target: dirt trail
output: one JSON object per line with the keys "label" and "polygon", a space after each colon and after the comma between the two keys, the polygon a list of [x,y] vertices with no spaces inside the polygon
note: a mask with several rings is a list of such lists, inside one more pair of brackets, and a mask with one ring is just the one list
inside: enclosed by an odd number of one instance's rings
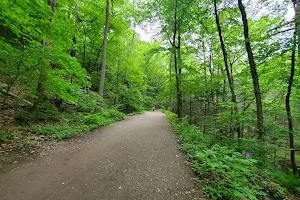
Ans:
{"label": "dirt trail", "polygon": [[190,168],[186,165],[184,155],[178,150],[179,146],[176,137],[170,128],[167,119],[162,113],[158,112],[150,112],[140,115],[129,117],[125,120],[103,128],[72,141],[59,143],[56,152],[38,159],[29,163],[25,163],[14,169],[0,175],[0,200],[16,200],[20,199],[29,200],[53,200],[58,199],[81,200],[105,199],[110,200],[132,200],[136,199],[141,200],[154,200],[159,199],[163,200],[182,199],[186,200],[194,198],[199,192],[196,188],[194,182],[194,176]]}

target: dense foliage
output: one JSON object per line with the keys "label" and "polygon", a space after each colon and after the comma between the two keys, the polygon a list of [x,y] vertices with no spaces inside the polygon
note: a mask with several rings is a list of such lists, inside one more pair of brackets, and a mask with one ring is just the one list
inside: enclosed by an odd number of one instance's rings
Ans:
{"label": "dense foliage", "polygon": [[[55,2],[55,10],[48,6],[46,1],[1,1],[2,12],[0,17],[1,27],[0,43],[1,47],[1,87],[9,93],[14,90],[21,99],[27,99],[36,106],[41,102],[37,100],[43,98],[51,103],[55,102],[57,107],[64,102],[81,106],[82,94],[91,91],[98,91],[99,83],[99,73],[101,66],[101,55],[103,36],[103,27],[105,15],[105,4],[101,1],[78,1],[74,0],[48,1]],[[134,30],[130,29],[131,23],[136,23],[135,13],[130,12],[135,8],[131,2],[121,1],[114,1],[109,32],[107,59],[107,71],[105,97],[108,104],[117,106],[125,112],[131,112],[142,110],[147,102],[154,98],[153,90],[159,90],[162,80],[158,79],[152,82],[153,77],[161,77],[164,71],[157,63],[156,57],[160,57],[160,52],[151,52],[152,49],[159,49],[159,43],[148,44],[138,39]]]}
{"label": "dense foliage", "polygon": [[[270,172],[272,177],[292,177],[297,180],[299,153],[299,98],[299,48],[300,29],[298,27],[299,23],[300,7],[297,1],[269,1],[215,0],[211,1],[189,0],[151,0],[140,3],[142,8],[150,8],[149,20],[156,20],[162,26],[160,31],[162,43],[167,49],[170,58],[169,73],[166,77],[169,81],[163,92],[159,96],[163,106],[177,114],[178,118],[187,118],[189,123],[197,126],[202,133],[210,135],[218,141],[218,146],[210,146],[208,151],[191,155],[206,164],[196,164],[197,172],[205,171],[209,174],[213,174],[207,163],[223,170],[217,161],[223,157],[222,162],[228,163],[227,156],[237,152],[234,165],[227,167],[236,173],[240,173],[238,167],[242,162],[249,167],[241,176],[246,186],[249,182],[248,190],[242,192],[238,189],[230,190],[232,174],[226,173],[226,177],[218,175],[215,181],[226,180],[223,186],[221,182],[218,187],[214,184],[207,192],[222,199],[230,199],[239,194],[250,197],[263,198],[264,195],[260,193],[262,175]],[[256,160],[256,162],[238,160],[238,154],[243,154]],[[259,181],[252,181],[243,178],[247,173],[256,174]],[[201,148],[203,144],[210,141],[202,140],[194,144],[193,148]],[[297,181],[292,181],[293,191],[297,191]],[[206,158],[206,154],[213,154],[219,158]],[[276,176],[277,172],[284,175]]]}
{"label": "dense foliage", "polygon": [[[164,108],[176,113],[178,118],[182,119],[186,117],[190,126],[184,120],[176,125],[172,116],[173,127],[180,135],[184,151],[188,154],[195,171],[206,184],[205,192],[214,198],[227,199],[248,197],[249,199],[280,198],[286,193],[285,188],[294,193],[299,193],[298,169],[300,140],[299,76],[300,7],[297,0],[261,0],[253,1],[231,0],[41,0],[1,0],[0,5],[0,99],[2,116],[0,116],[0,143],[6,143],[18,138],[12,133],[21,132],[64,139],[125,118],[125,113],[141,112],[154,106]],[[144,26],[157,27],[156,41],[150,42],[142,41],[136,29]]]}
{"label": "dense foliage", "polygon": [[182,147],[182,151],[186,153],[195,173],[198,175],[198,180],[203,189],[206,194],[214,199],[238,199],[242,198],[255,199],[284,199],[287,192],[286,188],[292,192],[299,193],[300,188],[299,179],[295,178],[292,174],[287,174],[280,172],[276,172],[268,168],[261,168],[258,164],[259,161],[251,155],[244,151],[240,152],[241,146],[246,145],[248,148],[253,141],[244,140],[244,144],[227,142],[225,138],[221,139],[219,135],[215,134],[205,134],[201,132],[197,126],[189,125],[186,119],[179,121],[175,114],[167,111],[166,113],[168,117],[172,127],[179,136]]}
{"label": "dense foliage", "polygon": [[[1,111],[3,115],[1,119],[1,126],[4,130],[9,132],[9,126],[15,123],[27,126],[33,123],[41,124],[28,129],[34,133],[45,135],[55,135],[59,139],[67,138],[77,133],[89,130],[121,119],[123,114],[117,113],[117,110],[127,113],[139,112],[154,105],[156,96],[163,86],[165,70],[161,65],[165,64],[164,52],[160,50],[159,43],[147,43],[140,40],[132,25],[137,23],[138,19],[135,11],[135,5],[129,1],[114,1],[111,6],[110,13],[109,29],[106,62],[107,68],[105,82],[104,98],[98,96],[99,83],[102,60],[102,50],[106,4],[102,1],[59,0],[13,1],[0,1],[1,12],[0,19],[0,83]],[[3,140],[11,138],[3,134]],[[44,123],[51,125],[45,127]],[[78,119],[75,124],[74,118]]]}

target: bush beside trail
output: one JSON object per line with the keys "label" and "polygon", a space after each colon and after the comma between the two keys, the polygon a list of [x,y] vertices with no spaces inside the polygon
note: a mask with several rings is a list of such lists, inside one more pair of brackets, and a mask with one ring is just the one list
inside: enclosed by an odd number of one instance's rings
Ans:
{"label": "bush beside trail", "polygon": [[[262,167],[259,157],[248,158],[239,151],[240,146],[235,142],[220,142],[215,134],[204,134],[200,132],[198,127],[193,125],[189,125],[186,119],[179,120],[174,113],[167,111],[164,112],[168,117],[174,131],[178,134],[182,147],[182,151],[188,155],[188,160],[199,179],[198,180],[206,195],[214,199],[290,199],[286,196],[289,192],[298,193],[299,195],[299,184],[296,179],[281,171],[277,171],[276,173],[266,166]],[[276,176],[273,174],[279,174]]]}

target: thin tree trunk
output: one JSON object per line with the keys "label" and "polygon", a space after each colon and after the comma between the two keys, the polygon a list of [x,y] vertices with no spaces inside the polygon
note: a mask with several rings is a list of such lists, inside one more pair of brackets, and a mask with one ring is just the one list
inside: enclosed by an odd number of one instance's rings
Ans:
{"label": "thin tree trunk", "polygon": [[189,104],[189,124],[192,124],[192,96],[190,93]]}
{"label": "thin tree trunk", "polygon": [[172,61],[173,57],[172,59],[172,53],[170,54],[170,58],[169,73],[169,81],[170,89],[169,87],[170,91],[169,102],[170,108],[172,104],[172,84],[171,86],[172,78],[172,69],[171,71],[172,65]]}
{"label": "thin tree trunk", "polygon": [[[90,55],[91,54],[92,54],[94,50],[95,44],[95,39],[93,39],[91,45]],[[92,62],[91,58],[89,56],[89,59],[87,69],[90,70]]]}
{"label": "thin tree trunk", "polygon": [[[213,80],[214,70],[212,60],[212,48],[211,46],[209,60],[209,64],[210,80],[210,85],[213,85]],[[211,90],[210,95],[212,107],[212,114],[214,115],[216,112],[215,106],[214,95],[214,90]]]}
{"label": "thin tree trunk", "polygon": [[291,62],[290,75],[288,83],[288,89],[286,97],[286,109],[288,121],[289,133],[289,134],[290,156],[292,169],[293,169],[293,172],[296,176],[297,172],[297,167],[296,163],[294,145],[293,126],[293,122],[290,105],[290,98],[292,90],[293,82],[295,71],[295,59],[296,55],[297,37],[297,31],[299,22],[297,20],[297,4],[296,0],[293,0],[293,4],[295,12],[295,29],[293,39],[293,45],[292,49]]}
{"label": "thin tree trunk", "polygon": [[[207,115],[207,103],[204,99],[204,114],[206,118]],[[206,133],[206,120],[203,125],[203,133]]]}
{"label": "thin tree trunk", "polygon": [[99,67],[97,65],[100,54],[101,54],[102,46],[101,47],[98,52],[95,60],[94,66],[97,70],[98,71],[102,70],[97,68]]}
{"label": "thin tree trunk", "polygon": [[73,57],[77,56],[76,55],[76,47],[77,41],[76,36],[73,36],[72,39],[72,48],[70,52],[70,56]]}
{"label": "thin tree trunk", "polygon": [[99,89],[99,95],[103,97],[104,89],[105,78],[106,68],[106,63],[107,45],[108,36],[109,24],[110,13],[109,6],[109,0],[106,0],[106,19],[104,35],[103,43],[102,58],[101,73]]}
{"label": "thin tree trunk", "polygon": [[248,56],[248,60],[250,65],[250,69],[252,77],[253,85],[254,89],[254,93],[256,101],[257,117],[257,124],[258,138],[262,140],[264,139],[263,120],[263,116],[262,103],[260,90],[258,74],[257,74],[255,61],[250,42],[249,33],[248,22],[246,13],[245,8],[242,2],[242,0],[238,0],[238,4],[242,17],[243,25],[244,29],[244,33],[245,45]]}
{"label": "thin tree trunk", "polygon": [[[204,80],[206,86],[207,84],[207,72],[206,57],[206,53],[205,42],[206,41],[202,40],[202,51],[203,55],[204,71]],[[209,110],[210,106],[209,96],[207,92],[205,92],[205,96],[204,105],[205,103],[204,109],[205,117],[209,114]],[[202,38],[204,38],[204,34],[202,34]],[[204,125],[204,129],[205,131],[205,127]]]}
{"label": "thin tree trunk", "polygon": [[[211,95],[212,107],[213,120],[214,128],[216,127],[216,123],[217,119],[216,120],[215,115],[217,112],[217,102],[215,100],[215,95],[217,100],[217,97],[216,90],[211,90],[210,95]],[[213,81],[214,71],[214,64],[212,59],[213,55],[212,50],[212,45],[211,43],[210,58],[209,60],[210,64],[209,70],[210,72],[210,84],[213,85],[214,85],[214,79]]]}
{"label": "thin tree trunk", "polygon": [[[220,99],[219,101],[220,89],[221,85],[219,81],[217,83],[218,86],[217,89],[215,93],[216,97],[216,114],[220,113],[220,110],[219,107],[220,109],[219,104]],[[220,77],[220,69],[218,66],[217,73],[218,77]]]}
{"label": "thin tree trunk", "polygon": [[7,98],[10,93],[10,91],[14,84],[16,82],[20,75],[21,66],[23,61],[24,55],[25,45],[23,40],[23,46],[22,55],[17,66],[17,71],[16,76],[12,79],[11,80],[7,87],[6,92],[3,94],[5,94],[3,100],[3,104],[2,102],[3,107],[3,109],[6,103]]}
{"label": "thin tree trunk", "polygon": [[[216,0],[214,0],[214,8],[215,18],[218,30],[219,38],[221,45],[223,56],[225,67],[226,72],[228,80],[230,90],[231,94],[231,100],[234,104],[235,105],[234,110],[234,112],[237,116],[238,112],[238,108],[235,91],[234,86],[234,81],[230,72],[230,71],[228,63],[227,51],[225,47],[225,44],[223,39],[221,26],[220,24],[219,17],[217,9],[217,5]],[[241,137],[241,132],[240,125],[237,118],[237,120],[235,129],[238,135],[238,139],[239,138]]]}
{"label": "thin tree trunk", "polygon": [[118,98],[116,97],[118,97],[119,89],[119,82],[120,68],[120,59],[118,59],[117,70],[117,77],[116,86],[117,90],[116,88],[116,93],[114,99],[114,105],[118,104],[117,103]]}
{"label": "thin tree trunk", "polygon": [[86,56],[86,40],[87,36],[86,33],[87,35],[86,30],[83,24],[82,23],[84,30],[84,39],[83,54],[82,67],[85,68]]}
{"label": "thin tree trunk", "polygon": [[227,92],[226,91],[226,79],[224,75],[224,71],[222,68],[222,76],[224,76],[223,82],[222,95],[222,101],[223,103],[226,102],[226,98],[227,100],[226,96]]}
{"label": "thin tree trunk", "polygon": [[178,28],[178,44],[177,48],[178,60],[178,74],[179,82],[177,98],[178,98],[178,117],[181,118],[182,118],[183,108],[183,100],[181,88],[181,83],[182,67],[181,50],[181,37],[179,27]]}

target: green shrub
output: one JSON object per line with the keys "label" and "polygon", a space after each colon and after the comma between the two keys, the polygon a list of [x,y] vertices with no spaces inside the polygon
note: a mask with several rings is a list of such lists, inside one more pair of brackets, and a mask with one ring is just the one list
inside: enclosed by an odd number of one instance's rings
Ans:
{"label": "green shrub", "polygon": [[15,118],[17,122],[21,124],[21,125],[25,124],[29,124],[30,122],[37,121],[60,121],[61,117],[61,114],[55,105],[49,102],[44,102],[43,104],[39,104],[33,109],[23,109],[19,111]]}
{"label": "green shrub", "polygon": [[97,93],[93,92],[89,92],[87,93],[83,91],[81,91],[79,95],[77,106],[77,111],[82,112],[89,112],[91,113],[101,111],[99,110],[105,106],[105,104],[103,98],[98,95]]}
{"label": "green shrub", "polygon": [[85,125],[76,126],[64,125],[53,125],[49,126],[33,126],[29,129],[33,132],[39,135],[44,135],[53,136],[57,139],[60,140],[69,138],[80,133],[88,131],[90,129]]}
{"label": "green shrub", "polygon": [[210,149],[202,150],[189,155],[193,167],[195,171],[199,176],[205,180],[207,184],[204,188],[205,190],[210,196],[215,197],[227,199],[231,199],[233,197],[246,197],[250,199],[257,199],[255,198],[267,195],[263,192],[263,188],[258,184],[259,180],[258,174],[258,170],[256,167],[256,160],[248,159],[243,158],[240,153],[235,152],[231,149],[217,145],[215,145]]}
{"label": "green shrub", "polygon": [[290,191],[296,194],[300,194],[300,178],[297,177],[291,173],[286,173],[280,172],[282,173],[278,173],[274,176],[279,180],[279,182],[282,186],[286,188]]}
{"label": "green shrub", "polygon": [[110,124],[116,121],[120,121],[120,120],[124,119],[125,115],[126,114],[122,113],[115,109],[104,109],[99,113],[91,114],[86,116],[83,121],[84,123],[85,124],[89,126],[92,129]]}
{"label": "green shrub", "polygon": [[20,125],[24,125],[28,124],[33,121],[34,121],[34,117],[32,113],[31,111],[30,113],[30,111],[26,109],[22,110],[24,109],[21,110],[16,114],[15,119]]}
{"label": "green shrub", "polygon": [[169,111],[164,111],[164,112],[167,116],[169,120],[171,123],[171,125],[174,125],[172,124],[178,120],[178,119],[176,114]]}
{"label": "green shrub", "polygon": [[259,168],[255,159],[246,159],[238,152],[233,148],[219,143],[214,134],[204,134],[195,126],[189,125],[185,119],[177,120],[175,113],[165,112],[169,119],[172,127],[179,136],[182,146],[182,150],[188,155],[188,159],[203,186],[204,192],[209,196],[214,199],[283,199],[283,190],[279,185],[275,183],[271,176]]}
{"label": "green shrub", "polygon": [[59,121],[61,118],[60,112],[59,112],[57,107],[54,104],[45,102],[45,103],[38,105],[37,105],[36,109],[32,112],[33,118],[36,121],[48,121],[46,120],[55,121]]}
{"label": "green shrub", "polygon": [[80,112],[78,112],[71,114],[66,114],[68,115],[64,116],[64,120],[69,123],[72,124],[83,124],[84,114]]}
{"label": "green shrub", "polygon": [[112,122],[109,118],[105,118],[103,115],[96,113],[98,114],[91,114],[85,117],[84,122],[85,124],[94,128],[97,127],[106,125],[111,123]]}
{"label": "green shrub", "polygon": [[36,126],[31,126],[28,130],[39,135],[45,135],[52,136],[59,140],[64,139],[70,138],[75,135],[95,129],[99,127],[104,126],[110,124],[115,121],[118,121],[124,118],[125,114],[120,112],[115,109],[103,109],[102,112],[91,114],[86,115],[85,117],[83,113],[69,114],[63,117],[66,118],[64,123],[61,122],[55,125],[41,126],[40,125]]}
{"label": "green shrub", "polygon": [[102,112],[104,117],[113,119],[114,121],[118,121],[124,119],[125,115],[126,116],[125,114],[121,112],[116,109],[112,108],[114,109],[107,109],[103,111]]}
{"label": "green shrub", "polygon": [[0,142],[7,142],[13,139],[14,137],[14,136],[10,134],[10,133],[6,131],[0,130]]}

